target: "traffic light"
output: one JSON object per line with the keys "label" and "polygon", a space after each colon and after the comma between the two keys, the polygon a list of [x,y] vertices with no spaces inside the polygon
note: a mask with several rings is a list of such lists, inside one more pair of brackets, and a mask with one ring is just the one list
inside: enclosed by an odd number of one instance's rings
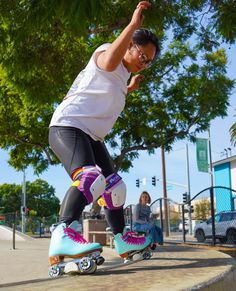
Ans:
{"label": "traffic light", "polygon": [[139,189],[140,185],[140,180],[138,179],[136,179],[136,187],[138,187]]}
{"label": "traffic light", "polygon": [[190,213],[193,213],[194,211],[194,206],[192,204],[190,208]]}
{"label": "traffic light", "polygon": [[183,203],[187,203],[188,201],[188,195],[186,191],[184,194],[183,192]]}
{"label": "traffic light", "polygon": [[154,175],[152,178],[152,185],[155,186],[156,186],[156,177]]}

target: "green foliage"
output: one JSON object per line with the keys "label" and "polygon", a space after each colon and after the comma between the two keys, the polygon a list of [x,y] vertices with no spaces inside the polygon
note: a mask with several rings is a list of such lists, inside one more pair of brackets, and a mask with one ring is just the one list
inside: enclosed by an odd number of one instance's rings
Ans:
{"label": "green foliage", "polygon": [[176,212],[172,210],[171,212],[170,210],[170,224],[173,226],[177,226],[181,221],[180,213],[178,212]]}
{"label": "green foliage", "polygon": [[[111,42],[128,23],[138,1],[111,0],[81,0],[77,1],[67,0],[20,0],[0,0],[0,7],[0,136],[1,134],[0,147],[9,151],[10,157],[9,163],[19,171],[31,164],[38,175],[51,165],[59,162],[48,147],[48,126],[54,109],[62,100],[79,71],[84,67],[95,48],[105,42]],[[132,161],[139,156],[139,150],[146,150],[151,154],[158,147],[164,144],[168,151],[175,140],[188,137],[193,140],[195,135],[208,127],[211,120],[218,116],[225,116],[227,112],[228,98],[235,82],[226,77],[227,57],[219,45],[223,42],[234,43],[236,34],[235,1],[209,1],[205,0],[191,1],[179,1],[153,0],[151,9],[144,12],[145,17],[144,26],[152,29],[160,38],[162,45],[162,55],[155,65],[145,73],[145,83],[140,90],[128,95],[125,109],[106,141],[114,149],[114,158],[117,168],[126,171],[132,166]]]}
{"label": "green foliage", "polygon": [[60,201],[59,200],[55,195],[55,189],[51,186],[45,181],[41,179],[38,179],[28,185],[30,186],[28,188],[26,184],[27,198],[27,207],[32,210],[34,210],[37,212],[37,216],[42,217],[44,217],[49,216],[54,214],[58,214],[60,205]]}
{"label": "green foliage", "polygon": [[212,24],[215,28],[218,33],[228,42],[231,43],[235,43],[236,35],[236,3],[234,0],[222,1],[217,1],[215,0],[213,5],[215,9],[213,17],[214,21]]}
{"label": "green foliage", "polygon": [[[199,65],[199,60],[197,57],[197,48],[191,48],[187,45],[181,45],[178,43],[172,43],[167,51],[152,69],[146,75],[145,79],[149,81],[138,91],[131,94],[127,97],[126,106],[124,111],[112,130],[107,139],[114,151],[119,146],[122,151],[114,155],[117,169],[128,170],[132,164],[132,160],[138,157],[138,150],[146,150],[150,153],[153,153],[153,149],[165,145],[165,150],[171,150],[171,145],[177,140],[185,139],[187,135],[192,141],[198,132],[206,131],[209,126],[210,121],[218,116],[222,117],[226,115],[228,102],[228,97],[233,86],[234,82],[225,76],[226,70],[225,66],[226,62],[225,52],[220,49],[214,52],[203,53],[202,58],[206,61]],[[122,143],[119,145],[118,139]],[[188,58],[188,64],[185,63]]]}
{"label": "green foliage", "polygon": [[3,213],[8,213],[13,212],[20,211],[21,203],[22,192],[22,188],[20,185],[12,184],[2,184],[0,187],[0,206]]}
{"label": "green foliage", "polygon": [[210,214],[210,201],[207,199],[202,199],[202,200],[195,204],[194,207],[194,218],[197,220],[202,220],[204,221],[209,218]]}
{"label": "green foliage", "polygon": [[231,143],[235,146],[236,146],[236,121],[230,128],[231,139]]}
{"label": "green foliage", "polygon": [[[40,217],[44,217],[49,216],[54,214],[58,214],[60,203],[59,199],[55,195],[55,189],[51,186],[45,181],[40,179],[38,179],[31,183],[26,181],[26,201],[27,207],[31,214],[36,213]],[[7,213],[20,211],[22,198],[22,186],[13,184],[2,184],[0,187],[0,207],[2,207],[4,213]]]}
{"label": "green foliage", "polygon": [[32,103],[30,104],[24,99],[24,95],[19,95],[15,89],[7,82],[3,72],[2,75],[0,69],[0,125],[1,123],[0,132],[1,138],[0,143],[0,147],[4,149],[10,149],[10,164],[17,170],[22,170],[29,164],[33,165],[36,173],[41,172],[48,167],[49,163],[51,163],[51,153],[47,142],[48,132],[48,127],[53,109],[53,105]]}

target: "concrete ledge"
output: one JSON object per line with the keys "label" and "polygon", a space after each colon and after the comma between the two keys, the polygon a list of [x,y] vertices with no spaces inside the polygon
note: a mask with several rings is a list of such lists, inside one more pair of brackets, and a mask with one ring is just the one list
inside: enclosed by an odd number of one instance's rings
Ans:
{"label": "concrete ledge", "polygon": [[[13,240],[13,229],[11,228],[6,226],[0,225],[0,240],[4,240],[11,241]],[[34,240],[33,238],[20,232],[16,230],[15,233],[15,240],[18,241]]]}
{"label": "concrete ledge", "polygon": [[[236,261],[228,255],[217,251],[186,246],[168,245],[161,247],[154,254],[151,260],[141,261],[131,265],[124,266],[111,270],[102,271],[89,275],[65,276],[58,279],[48,279],[48,259],[47,255],[49,243],[49,239],[38,239],[33,242],[29,242],[25,243],[19,242],[17,251],[9,250],[0,242],[1,261],[0,272],[0,286],[6,290],[61,290],[63,291],[77,289],[89,291],[120,290],[156,290],[166,291],[185,290],[209,290],[220,291],[224,290],[231,291],[235,290],[236,278]],[[123,261],[116,253],[115,250],[105,246],[104,251],[105,262],[101,267],[109,266]],[[10,267],[11,271],[6,270],[6,262]]]}
{"label": "concrete ledge", "polygon": [[235,267],[232,266],[232,268],[218,276],[217,276],[213,279],[198,285],[197,286],[193,286],[190,290],[212,291],[232,290],[235,290],[236,280],[236,271]]}

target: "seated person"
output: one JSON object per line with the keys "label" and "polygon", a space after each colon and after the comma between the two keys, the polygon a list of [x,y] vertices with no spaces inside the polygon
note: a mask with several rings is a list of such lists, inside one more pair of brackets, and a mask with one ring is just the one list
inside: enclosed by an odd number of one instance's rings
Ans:
{"label": "seated person", "polygon": [[161,228],[155,225],[150,219],[151,211],[149,204],[151,203],[151,198],[148,192],[144,191],[141,194],[139,199],[139,203],[135,206],[134,213],[133,221],[134,231],[147,233],[151,235],[153,245],[153,249],[155,249],[157,243],[158,244],[163,245],[163,234]]}

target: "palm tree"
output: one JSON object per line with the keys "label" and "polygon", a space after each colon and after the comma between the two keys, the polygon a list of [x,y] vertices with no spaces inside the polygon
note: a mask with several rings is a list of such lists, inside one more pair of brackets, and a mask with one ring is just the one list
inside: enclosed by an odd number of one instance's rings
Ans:
{"label": "palm tree", "polygon": [[236,146],[236,121],[230,128],[231,139],[231,143],[235,146]]}

